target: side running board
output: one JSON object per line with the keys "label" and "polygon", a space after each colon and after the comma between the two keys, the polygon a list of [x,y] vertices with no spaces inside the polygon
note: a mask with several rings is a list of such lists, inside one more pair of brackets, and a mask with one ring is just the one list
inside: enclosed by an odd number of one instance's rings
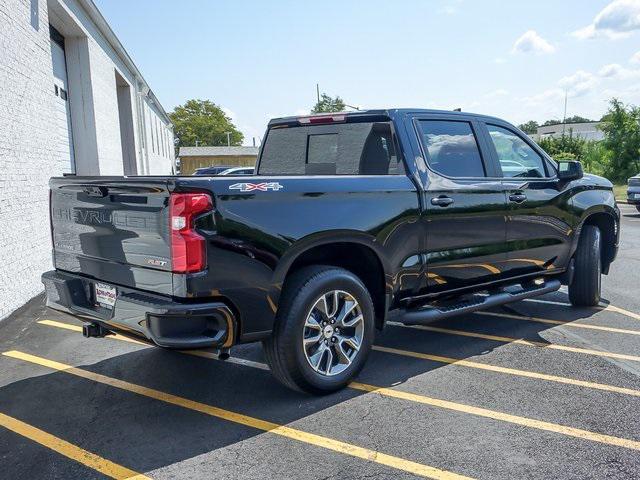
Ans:
{"label": "side running board", "polygon": [[553,279],[548,281],[541,285],[528,288],[524,288],[513,292],[502,292],[490,295],[474,300],[451,305],[444,307],[427,307],[405,310],[400,316],[397,321],[407,325],[426,324],[435,321],[509,303],[525,299],[556,291],[561,287],[561,281]]}

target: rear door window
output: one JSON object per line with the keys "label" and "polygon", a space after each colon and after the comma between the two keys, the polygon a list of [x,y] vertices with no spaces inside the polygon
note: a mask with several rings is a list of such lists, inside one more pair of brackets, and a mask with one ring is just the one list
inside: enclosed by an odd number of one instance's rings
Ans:
{"label": "rear door window", "polygon": [[275,127],[270,129],[263,147],[259,168],[259,175],[375,175],[404,174],[404,169],[396,148],[390,122],[360,122],[356,123],[286,127]]}
{"label": "rear door window", "polygon": [[498,160],[504,177],[513,178],[542,178],[547,177],[543,158],[523,139],[518,135],[510,130],[495,125],[487,124],[487,128],[497,155]]}
{"label": "rear door window", "polygon": [[448,177],[460,178],[471,177],[485,177],[486,173],[476,138],[470,123],[462,121],[432,120],[421,120],[419,124],[422,131],[423,144],[426,151],[428,164],[432,170]]}

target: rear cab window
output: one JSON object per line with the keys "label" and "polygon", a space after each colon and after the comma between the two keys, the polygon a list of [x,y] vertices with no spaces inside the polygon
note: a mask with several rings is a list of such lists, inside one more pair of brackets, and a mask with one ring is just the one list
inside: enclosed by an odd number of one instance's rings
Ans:
{"label": "rear cab window", "polygon": [[391,122],[361,122],[320,125],[281,126],[277,125],[270,128],[263,146],[259,164],[258,175],[404,175],[405,170],[396,143]]}
{"label": "rear cab window", "polygon": [[466,121],[450,120],[420,120],[419,123],[423,146],[427,157],[427,162],[430,168],[437,173],[451,178],[478,178],[487,177],[485,167],[471,123]]}

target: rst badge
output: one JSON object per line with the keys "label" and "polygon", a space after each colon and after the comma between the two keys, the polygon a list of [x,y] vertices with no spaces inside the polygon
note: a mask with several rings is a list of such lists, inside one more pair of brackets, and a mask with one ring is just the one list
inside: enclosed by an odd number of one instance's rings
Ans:
{"label": "rst badge", "polygon": [[242,192],[263,191],[278,191],[284,188],[279,182],[248,183],[242,182],[244,183],[236,183],[229,186],[229,190],[238,190]]}

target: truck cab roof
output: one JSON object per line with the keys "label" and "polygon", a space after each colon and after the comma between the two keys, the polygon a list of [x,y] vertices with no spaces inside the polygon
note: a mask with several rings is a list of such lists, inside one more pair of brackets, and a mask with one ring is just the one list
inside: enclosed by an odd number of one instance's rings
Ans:
{"label": "truck cab roof", "polygon": [[459,116],[467,118],[472,117],[480,119],[504,122],[504,121],[496,117],[480,114],[454,110],[446,110],[415,108],[389,108],[385,109],[375,109],[314,114],[298,116],[290,116],[271,119],[269,123],[269,127],[276,125],[290,124],[300,124],[313,123],[312,119],[333,117],[335,121],[348,121],[369,119],[382,118],[393,118],[399,115],[434,115]]}

